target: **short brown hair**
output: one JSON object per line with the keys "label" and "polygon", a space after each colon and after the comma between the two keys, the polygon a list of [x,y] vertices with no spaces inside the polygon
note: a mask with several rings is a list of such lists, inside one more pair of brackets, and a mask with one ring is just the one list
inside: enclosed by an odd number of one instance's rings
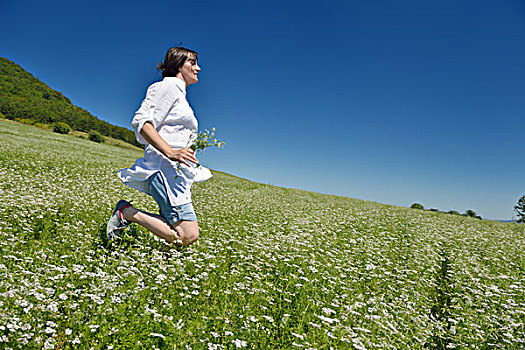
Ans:
{"label": "short brown hair", "polygon": [[160,62],[156,69],[161,71],[163,77],[174,77],[179,73],[181,68],[185,62],[189,59],[194,59],[196,62],[198,59],[198,53],[192,50],[182,47],[171,47],[167,52],[164,59],[164,62]]}

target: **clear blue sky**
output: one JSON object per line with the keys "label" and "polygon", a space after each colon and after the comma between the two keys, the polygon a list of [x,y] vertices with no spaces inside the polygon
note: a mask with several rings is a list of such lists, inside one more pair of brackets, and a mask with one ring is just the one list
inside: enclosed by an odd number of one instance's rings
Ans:
{"label": "clear blue sky", "polygon": [[169,47],[182,43],[200,53],[200,82],[188,88],[188,97],[202,128],[216,127],[217,133],[227,144],[223,151],[207,150],[200,158],[206,166],[257,181],[404,206],[420,201],[425,207],[464,212],[471,208],[485,218],[512,219],[514,205],[525,192],[524,130],[525,126],[525,4],[522,0],[360,1],[154,1],[27,1],[1,0],[0,5],[0,55],[14,61],[99,118],[127,128],[150,83],[161,78],[154,68]]}

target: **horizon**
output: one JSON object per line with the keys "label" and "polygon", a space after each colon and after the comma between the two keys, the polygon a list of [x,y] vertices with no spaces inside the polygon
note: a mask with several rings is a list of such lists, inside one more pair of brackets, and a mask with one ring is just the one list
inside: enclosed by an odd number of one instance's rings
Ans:
{"label": "horizon", "polygon": [[[275,188],[279,188],[287,190],[311,193],[323,196],[336,197],[342,199],[356,200],[359,201],[392,207],[404,208],[414,210],[436,212],[443,214],[451,214],[443,210],[436,208],[430,208],[418,209],[396,205],[388,203],[384,203],[358,198],[354,198],[334,193],[325,193],[285,186],[280,186],[269,183],[264,183],[253,180],[222,171],[213,169],[209,169],[215,173],[219,173],[226,176],[235,178],[239,180],[246,181],[259,185],[268,186]],[[29,127],[33,127],[45,130],[51,132],[51,131],[36,125],[27,124],[19,121],[8,119],[0,119],[1,122],[2,120]],[[504,223],[512,223],[525,224],[515,221],[517,220],[505,220],[497,219],[481,218],[481,220],[490,221],[494,221]],[[127,148],[129,147],[116,144],[101,142],[106,145],[112,147],[122,148],[123,147]],[[80,137],[81,138],[86,139],[87,132],[84,136],[66,134],[61,136],[68,136],[76,138]],[[134,151],[144,151],[136,146],[126,143]],[[468,216],[464,213],[457,213],[461,216]]]}
{"label": "horizon", "polygon": [[[464,213],[469,208],[485,219],[515,220],[514,204],[525,194],[523,153],[525,70],[525,4],[511,0],[498,2],[446,1],[436,4],[419,4],[412,1],[363,3],[337,1],[314,5],[301,2],[259,4],[202,2],[198,4],[167,2],[148,7],[138,3],[72,4],[58,1],[48,5],[38,2],[2,4],[0,27],[5,35],[0,55],[11,60],[100,119],[128,128],[149,84],[161,78],[154,68],[169,47],[181,42],[199,53],[200,83],[189,87],[187,96],[202,129],[217,128],[216,135],[227,143],[221,152],[209,150],[198,157],[204,165],[251,181],[406,207],[416,202],[427,208]],[[161,7],[164,13],[182,13],[171,23],[161,15],[149,17],[135,27],[132,19]]]}

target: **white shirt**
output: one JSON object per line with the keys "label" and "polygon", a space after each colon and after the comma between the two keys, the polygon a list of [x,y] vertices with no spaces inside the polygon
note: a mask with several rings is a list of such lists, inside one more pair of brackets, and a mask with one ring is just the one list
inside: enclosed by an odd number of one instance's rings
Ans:
{"label": "white shirt", "polygon": [[212,176],[209,170],[201,166],[197,168],[187,166],[181,163],[171,160],[166,157],[144,139],[140,133],[144,124],[148,122],[152,123],[159,134],[172,148],[177,149],[189,147],[197,135],[198,123],[191,108],[186,99],[186,92],[185,83],[177,77],[165,77],[162,81],[154,83],[148,88],[146,96],[132,121],[132,126],[135,132],[137,141],[145,145],[144,157],[138,159],[132,167],[118,171],[117,174],[124,184],[150,195],[146,180],[155,173],[160,171],[167,186],[168,197],[172,205],[181,205],[191,202],[191,186],[193,182],[203,181]]}

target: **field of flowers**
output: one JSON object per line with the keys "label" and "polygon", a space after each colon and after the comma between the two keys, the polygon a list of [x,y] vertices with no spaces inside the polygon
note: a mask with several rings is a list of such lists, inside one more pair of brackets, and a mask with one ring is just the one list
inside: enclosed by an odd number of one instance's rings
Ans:
{"label": "field of flowers", "polygon": [[201,239],[194,245],[167,253],[159,252],[160,242],[144,229],[132,226],[121,241],[109,244],[103,235],[107,218],[119,198],[131,199],[137,207],[156,212],[155,201],[121,184],[114,172],[130,165],[142,152],[100,144],[0,119],[0,348],[89,349],[403,349],[523,349],[525,345],[525,267],[523,226],[415,210],[255,183],[217,172],[212,179],[194,187],[194,203],[201,226]]}

